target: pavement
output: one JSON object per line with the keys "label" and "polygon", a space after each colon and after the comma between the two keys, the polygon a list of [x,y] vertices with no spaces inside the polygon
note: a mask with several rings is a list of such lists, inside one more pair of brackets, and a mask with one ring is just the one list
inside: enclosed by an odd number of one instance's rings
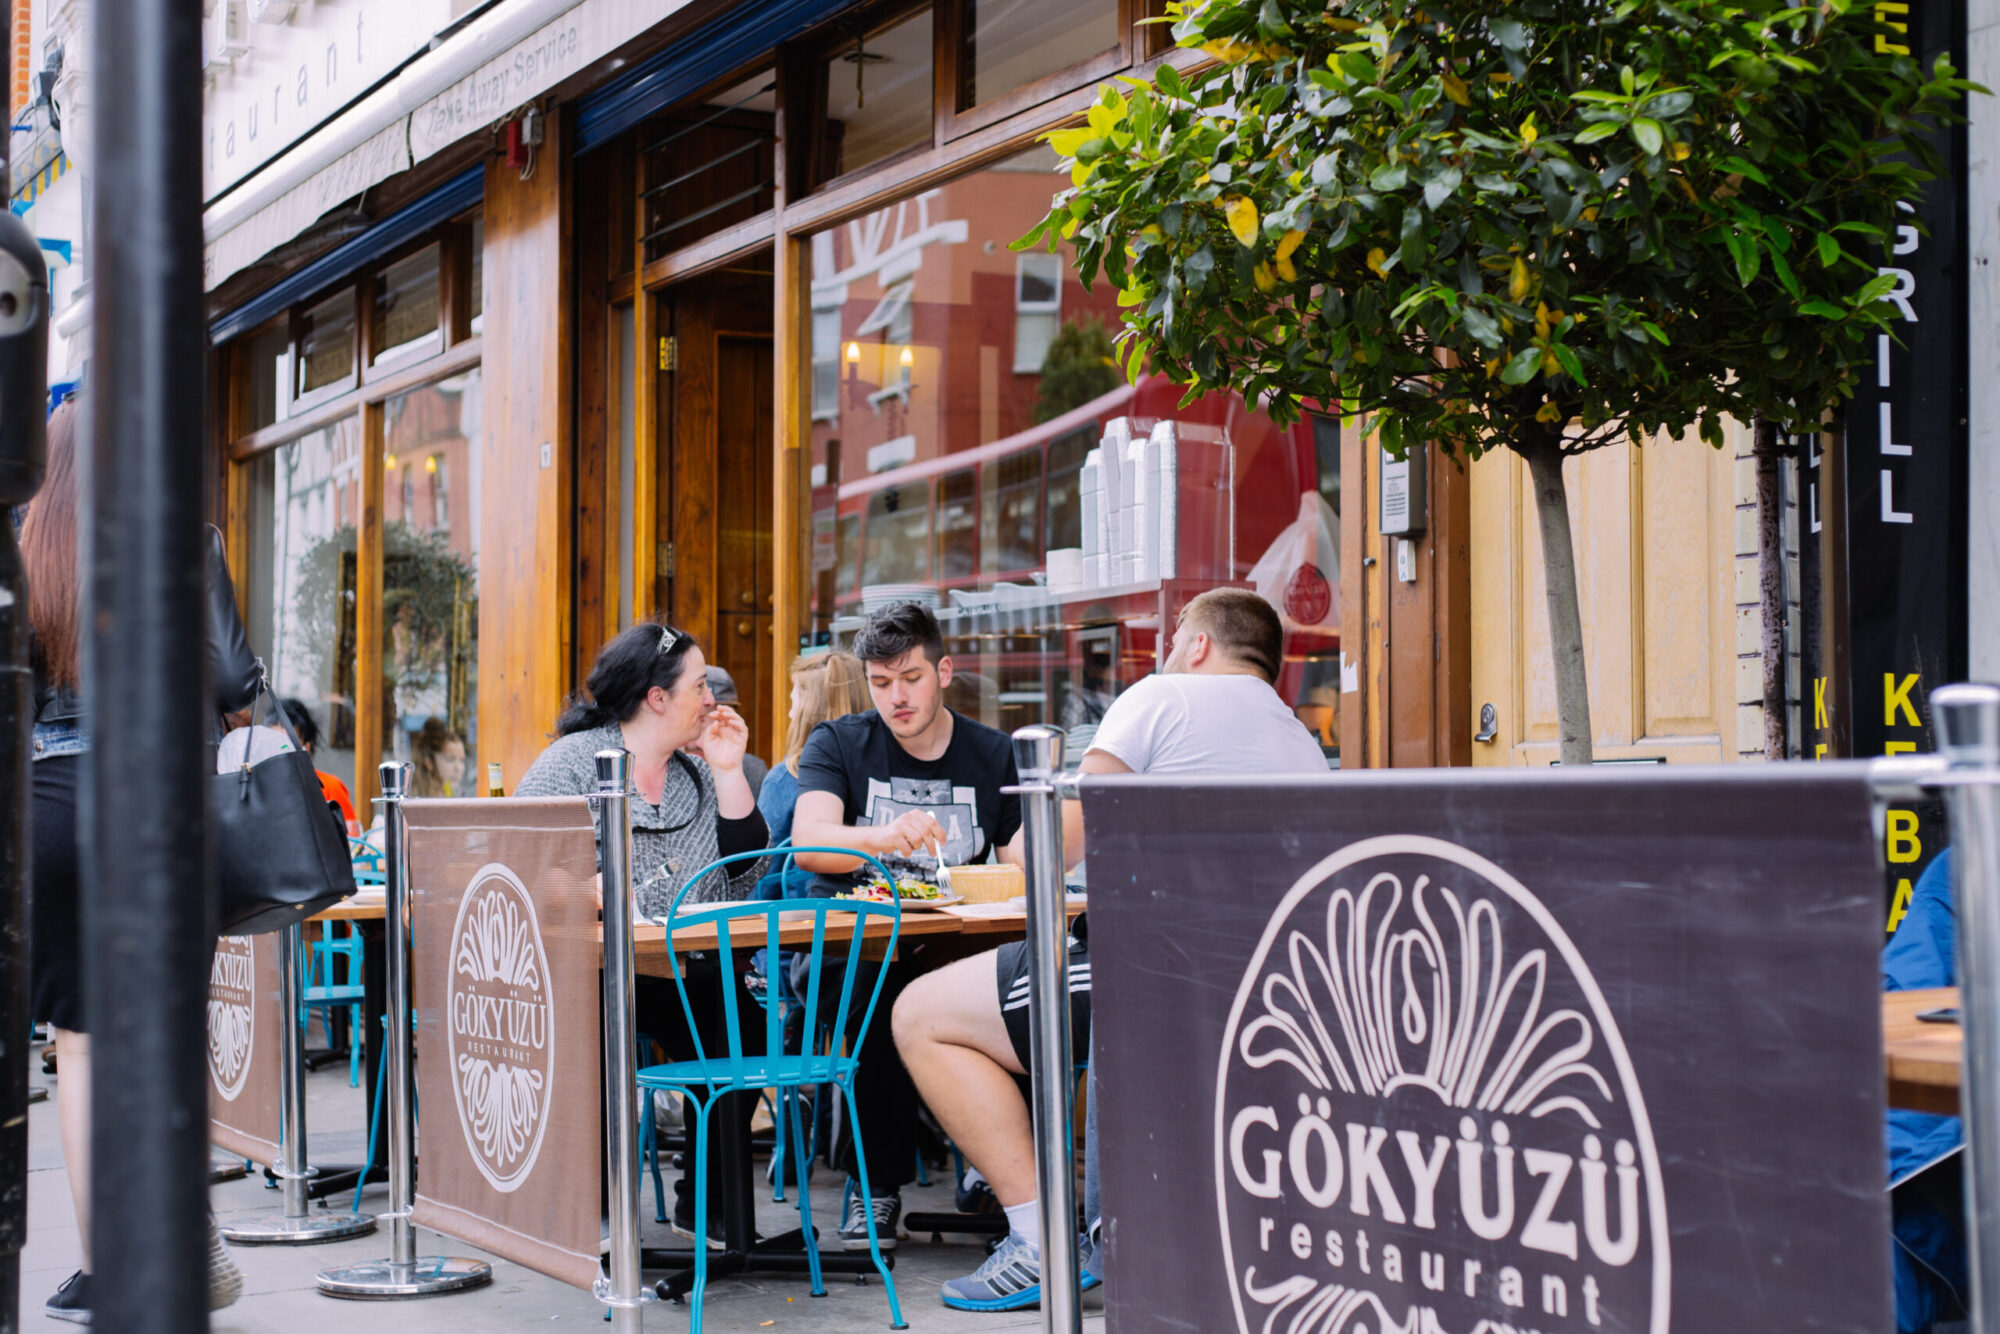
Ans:
{"label": "pavement", "polygon": [[[387,1257],[387,1225],[373,1235],[301,1247],[231,1247],[246,1280],[242,1300],[212,1316],[215,1334],[393,1334],[454,1330],[494,1331],[603,1330],[605,1310],[586,1292],[430,1231],[418,1229],[418,1253],[476,1256],[493,1264],[493,1282],[475,1291],[401,1302],[349,1302],[319,1295],[313,1279],[321,1268]],[[888,1330],[890,1317],[880,1281],[828,1276],[826,1297],[814,1300],[802,1275],[714,1279],[707,1290],[704,1327],[712,1331],[810,1331],[827,1334]],[[61,1078],[42,1075],[38,1055],[31,1068],[31,1083],[52,1089],[51,1100],[31,1106],[29,1138],[29,1229],[22,1257],[23,1329],[69,1328],[40,1314],[40,1305],[79,1264],[78,1230],[61,1154],[55,1111]],[[940,1283],[974,1269],[984,1257],[983,1246],[963,1238],[934,1245],[927,1236],[903,1241],[893,1271],[905,1317],[913,1331],[1005,1331],[1040,1328],[1039,1312],[980,1314],[948,1310],[938,1298]],[[348,1087],[345,1061],[308,1075],[308,1145],[314,1162],[359,1163],[365,1155],[365,1108],[362,1090]],[[278,1210],[280,1197],[255,1174],[211,1188],[212,1205],[220,1219]],[[836,1233],[841,1180],[822,1164],[813,1176],[814,1215],[824,1238]],[[950,1211],[952,1192],[940,1173],[933,1173],[933,1186],[905,1188],[905,1210]],[[771,1202],[768,1188],[759,1191],[759,1230],[771,1235],[797,1226],[796,1204]],[[644,1310],[645,1328],[669,1331],[687,1329],[690,1312],[682,1305],[654,1304]],[[642,1242],[649,1247],[681,1244],[653,1218],[651,1186],[643,1187]],[[1084,1297],[1085,1331],[1103,1334],[1102,1289]],[[387,1209],[386,1186],[374,1185],[363,1194],[363,1213]]]}

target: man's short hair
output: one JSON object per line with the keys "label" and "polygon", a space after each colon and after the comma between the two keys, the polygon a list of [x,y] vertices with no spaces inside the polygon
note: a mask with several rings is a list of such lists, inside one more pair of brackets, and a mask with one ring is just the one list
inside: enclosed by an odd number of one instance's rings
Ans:
{"label": "man's short hair", "polygon": [[724,668],[710,663],[706,668],[706,684],[716,703],[733,705],[739,702],[737,687],[731,674]]}
{"label": "man's short hair", "polygon": [[1180,613],[1177,624],[1182,630],[1204,632],[1219,651],[1227,657],[1260,673],[1270,684],[1276,684],[1282,662],[1284,629],[1276,609],[1261,595],[1249,589],[1219,588],[1204,592],[1190,601]]}
{"label": "man's short hair", "polygon": [[894,661],[914,649],[921,649],[929,662],[936,666],[945,655],[943,638],[936,618],[932,611],[917,602],[906,602],[886,608],[870,616],[856,637],[852,649],[853,654],[864,663],[885,663]]}

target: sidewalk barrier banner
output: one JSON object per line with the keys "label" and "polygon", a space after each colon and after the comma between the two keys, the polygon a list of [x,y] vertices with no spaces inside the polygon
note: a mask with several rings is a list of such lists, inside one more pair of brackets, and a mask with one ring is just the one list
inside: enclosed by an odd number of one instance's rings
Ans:
{"label": "sidewalk barrier banner", "polygon": [[1879,990],[1880,899],[1863,766],[1829,764],[1633,772],[1405,771],[1264,782],[1137,779],[1086,782],[1096,1035],[1111,1334],[1144,1329],[1476,1331],[1881,1330],[1891,1327]]}
{"label": "sidewalk barrier banner", "polygon": [[267,1165],[276,1161],[279,1153],[282,1067],[280,1041],[283,1017],[279,994],[279,954],[282,932],[247,936],[225,936],[216,940],[207,1010],[207,1052],[210,1083],[211,1141],[228,1151]]}
{"label": "sidewalk barrier banner", "polygon": [[414,1221],[587,1290],[600,1273],[601,1081],[595,839],[589,808],[584,799],[500,799],[407,801],[417,1102],[422,1120]]}

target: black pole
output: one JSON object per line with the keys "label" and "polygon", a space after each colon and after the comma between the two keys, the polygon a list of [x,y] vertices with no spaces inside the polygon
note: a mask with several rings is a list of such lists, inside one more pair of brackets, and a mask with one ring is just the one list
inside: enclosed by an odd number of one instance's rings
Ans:
{"label": "black pole", "polygon": [[[40,487],[46,462],[45,416],[48,297],[40,249],[20,219],[9,211],[0,216],[0,1334],[13,1334],[19,1327],[19,1259],[26,1232],[28,998],[27,877],[30,861],[30,743],[34,709],[28,655],[27,587],[13,520],[13,507],[26,503]],[[12,195],[4,135],[0,137],[0,199]],[[0,37],[0,54],[9,54],[12,22]]]}
{"label": "black pole", "polygon": [[92,1041],[91,1229],[94,1323],[99,1329],[176,1333],[207,1330],[205,1023],[210,885],[202,763],[209,710],[203,623],[203,380],[200,49],[201,9],[196,0],[100,0],[93,21],[92,360],[88,398],[91,517],[85,537],[91,603],[85,667],[93,760],[83,845],[86,1014]]}

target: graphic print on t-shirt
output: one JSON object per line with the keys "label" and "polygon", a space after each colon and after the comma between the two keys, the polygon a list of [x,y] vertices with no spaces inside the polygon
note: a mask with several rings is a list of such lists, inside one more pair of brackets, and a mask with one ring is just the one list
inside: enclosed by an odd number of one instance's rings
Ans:
{"label": "graphic print on t-shirt", "polygon": [[[872,777],[868,779],[864,823],[875,826],[891,824],[906,813],[918,810],[929,812],[946,832],[945,854],[947,866],[970,864],[985,851],[985,835],[978,823],[975,788],[968,786],[954,786],[947,780],[929,780],[899,777],[884,780]],[[905,860],[931,874],[935,869],[932,859],[927,855]],[[900,859],[886,858],[893,865]]]}

